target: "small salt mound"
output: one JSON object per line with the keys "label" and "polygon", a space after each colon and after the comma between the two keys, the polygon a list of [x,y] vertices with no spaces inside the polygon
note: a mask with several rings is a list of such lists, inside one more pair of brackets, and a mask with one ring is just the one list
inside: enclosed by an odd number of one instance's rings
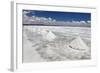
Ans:
{"label": "small salt mound", "polygon": [[81,38],[79,35],[77,38],[72,41],[69,45],[70,48],[77,50],[88,50],[89,48]]}
{"label": "small salt mound", "polygon": [[46,31],[42,31],[41,33],[43,37],[43,39],[50,41],[52,41],[56,38],[55,34],[51,31],[44,30]]}
{"label": "small salt mound", "polygon": [[49,31],[46,36],[45,35],[46,40],[51,41],[53,41],[56,37],[54,33],[50,31]]}

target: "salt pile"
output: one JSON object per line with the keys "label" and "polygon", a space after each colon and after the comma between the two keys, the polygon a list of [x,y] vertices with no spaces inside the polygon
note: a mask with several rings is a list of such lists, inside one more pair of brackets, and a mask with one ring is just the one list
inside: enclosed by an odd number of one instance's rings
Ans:
{"label": "salt pile", "polygon": [[88,50],[89,49],[87,45],[85,43],[81,38],[79,35],[77,38],[72,41],[69,45],[70,48],[78,50]]}
{"label": "salt pile", "polygon": [[50,31],[45,35],[45,39],[49,41],[53,41],[56,37],[54,33]]}

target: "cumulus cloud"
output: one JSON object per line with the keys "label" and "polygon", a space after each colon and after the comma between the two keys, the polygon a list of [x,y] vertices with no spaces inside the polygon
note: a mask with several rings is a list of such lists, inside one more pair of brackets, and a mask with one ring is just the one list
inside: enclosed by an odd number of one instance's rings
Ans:
{"label": "cumulus cloud", "polygon": [[24,10],[23,13],[25,15],[28,13],[30,13],[30,11],[28,11]]}
{"label": "cumulus cloud", "polygon": [[88,24],[88,22],[86,21],[73,21],[69,23],[78,24]]}
{"label": "cumulus cloud", "polygon": [[91,24],[91,21],[87,21],[87,23]]}
{"label": "cumulus cloud", "polygon": [[76,26],[74,25],[78,26],[76,25],[81,26],[89,26],[91,25],[87,25],[91,23],[91,21],[58,21],[55,19],[50,18],[52,17],[47,18],[43,17],[32,16],[30,17],[25,14],[29,13],[29,11],[24,11],[23,22],[25,24],[38,24],[51,25],[67,25]]}
{"label": "cumulus cloud", "polygon": [[71,21],[73,22],[69,22],[75,24],[80,24],[80,21]]}
{"label": "cumulus cloud", "polygon": [[80,23],[85,24],[86,24],[86,21],[80,21]]}

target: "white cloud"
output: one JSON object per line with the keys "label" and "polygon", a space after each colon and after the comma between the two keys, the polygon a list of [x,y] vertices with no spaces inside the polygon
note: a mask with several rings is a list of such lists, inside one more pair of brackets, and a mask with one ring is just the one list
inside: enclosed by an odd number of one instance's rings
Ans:
{"label": "white cloud", "polygon": [[30,11],[23,11],[23,15],[24,14],[30,13]]}
{"label": "white cloud", "polygon": [[92,21],[88,21],[86,22],[90,24],[91,22]]}
{"label": "white cloud", "polygon": [[50,17],[47,19],[50,21],[52,21],[52,18]]}
{"label": "white cloud", "polygon": [[[55,24],[62,25],[60,24],[65,25],[79,25],[82,26],[80,25],[84,26],[84,23],[86,27],[90,22],[91,24],[91,21],[71,21],[73,22],[69,21],[56,21],[56,20],[49,17],[49,18],[42,17],[38,17],[34,16],[30,17],[26,16],[26,14],[24,14],[24,19],[23,20],[25,21],[22,21],[26,24],[34,24],[39,23],[37,24],[42,23],[46,25],[50,25],[51,22],[51,26],[53,24],[57,25]],[[23,13],[27,13],[29,12],[25,12]]]}
{"label": "white cloud", "polygon": [[78,24],[87,24],[87,22],[85,21],[73,21],[69,23]]}
{"label": "white cloud", "polygon": [[73,21],[69,23],[80,24],[80,21]]}
{"label": "white cloud", "polygon": [[85,24],[86,24],[86,21],[80,21],[80,23]]}

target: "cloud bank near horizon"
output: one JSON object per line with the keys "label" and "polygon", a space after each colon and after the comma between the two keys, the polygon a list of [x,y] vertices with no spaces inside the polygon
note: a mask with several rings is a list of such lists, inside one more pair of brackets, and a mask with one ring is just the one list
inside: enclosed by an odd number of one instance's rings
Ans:
{"label": "cloud bank near horizon", "polygon": [[32,13],[29,11],[23,11],[23,24],[38,24],[51,25],[64,25],[67,26],[67,25],[71,26],[69,25],[73,26],[77,25],[75,26],[83,26],[90,27],[91,25],[91,21],[90,20],[84,21],[85,20],[78,21],[74,20],[70,21],[66,20],[67,21],[59,21],[50,17],[40,17],[35,15],[35,12],[31,12],[34,14],[32,15],[26,15]]}

